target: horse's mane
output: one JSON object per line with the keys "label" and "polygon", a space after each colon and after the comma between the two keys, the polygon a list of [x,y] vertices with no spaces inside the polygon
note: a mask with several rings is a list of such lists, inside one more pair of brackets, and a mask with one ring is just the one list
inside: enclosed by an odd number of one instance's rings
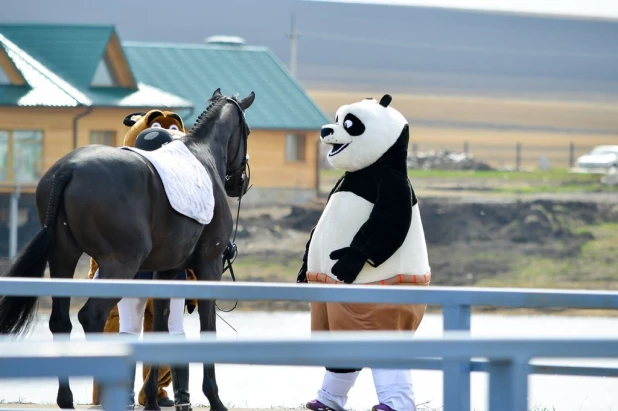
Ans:
{"label": "horse's mane", "polygon": [[[219,116],[221,109],[225,104],[228,100],[223,96],[216,96],[208,100],[209,104],[205,110],[200,113],[192,130],[190,134],[193,136],[195,136],[201,132],[203,127],[207,125],[216,120]],[[234,101],[238,101],[236,96],[228,97]]]}

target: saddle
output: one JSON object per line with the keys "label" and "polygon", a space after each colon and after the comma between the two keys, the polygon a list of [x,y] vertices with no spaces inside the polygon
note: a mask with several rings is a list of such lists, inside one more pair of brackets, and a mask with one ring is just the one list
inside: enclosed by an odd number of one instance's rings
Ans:
{"label": "saddle", "polygon": [[162,180],[167,197],[173,209],[179,213],[195,220],[201,224],[205,225],[210,223],[212,219],[215,205],[212,180],[206,169],[190,151],[182,141],[175,140],[154,151],[148,151],[128,146],[123,146],[119,148],[137,153],[153,165]]}

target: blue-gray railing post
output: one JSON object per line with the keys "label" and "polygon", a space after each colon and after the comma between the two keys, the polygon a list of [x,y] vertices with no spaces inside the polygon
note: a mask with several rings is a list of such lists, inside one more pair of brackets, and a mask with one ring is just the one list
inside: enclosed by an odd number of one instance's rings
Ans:
{"label": "blue-gray railing post", "polygon": [[[443,362],[443,397],[444,411],[470,411],[470,376],[471,364],[470,359],[465,360],[455,359],[445,359]],[[443,305],[443,331],[470,331],[471,307],[463,305]]]}
{"label": "blue-gray railing post", "polygon": [[525,358],[514,358],[516,359],[490,360],[488,368],[489,376],[489,411],[528,411],[528,391],[529,359]]}

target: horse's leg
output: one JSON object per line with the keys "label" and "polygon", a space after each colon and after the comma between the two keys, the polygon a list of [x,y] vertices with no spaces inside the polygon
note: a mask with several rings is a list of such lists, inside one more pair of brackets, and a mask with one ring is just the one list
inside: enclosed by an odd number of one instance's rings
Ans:
{"label": "horse's leg", "polygon": [[[83,328],[87,338],[88,334],[97,333],[102,333],[104,329],[105,323],[112,309],[122,298],[96,298],[90,297],[78,313],[78,319]],[[109,259],[100,259],[99,264],[99,278],[92,281],[99,281],[107,279],[130,279],[134,277],[137,268],[134,269],[117,260]],[[133,403],[130,392],[128,405],[132,407]],[[133,374],[136,372],[133,367]]]}
{"label": "horse's leg", "polygon": [[[155,411],[159,411],[160,407],[157,401],[158,389],[158,378],[159,364],[152,364],[150,367],[150,372],[147,381],[145,382],[144,391],[146,395],[146,403],[143,410]],[[168,333],[168,321],[170,305],[170,299],[153,299],[153,333]],[[169,279],[169,275],[167,271],[166,273],[155,272],[154,279]]]}
{"label": "horse's leg", "polygon": [[[214,364],[204,364],[203,369],[203,382],[202,389],[204,394],[210,402],[210,411],[227,411],[227,409],[223,404],[219,397],[218,386],[216,381],[215,368]],[[198,258],[199,263],[195,270],[198,281],[220,281],[222,276],[223,264],[220,256],[212,260],[203,260]],[[198,300],[198,310],[200,318],[200,326],[201,332],[212,332],[216,333],[216,323],[215,300]]]}
{"label": "horse's leg", "polygon": [[[191,405],[189,389],[190,376],[190,363],[178,364],[171,367],[172,381],[174,393],[174,402],[176,411],[191,411]],[[185,298],[170,299],[170,310],[168,320],[168,328],[170,335],[174,335],[184,339],[185,338],[184,321]],[[187,280],[187,272],[183,270],[178,272],[174,279],[179,280]]]}
{"label": "horse's leg", "polygon": [[[75,270],[82,253],[77,247],[66,228],[58,224],[58,232],[55,243],[48,259],[50,271],[50,278],[57,279],[66,279],[73,278]],[[72,325],[70,317],[70,297],[52,297],[52,308],[48,326],[55,340],[60,338],[69,337],[72,330]],[[59,385],[56,402],[61,409],[74,409],[72,389],[70,389],[69,378],[65,379],[59,379]]]}

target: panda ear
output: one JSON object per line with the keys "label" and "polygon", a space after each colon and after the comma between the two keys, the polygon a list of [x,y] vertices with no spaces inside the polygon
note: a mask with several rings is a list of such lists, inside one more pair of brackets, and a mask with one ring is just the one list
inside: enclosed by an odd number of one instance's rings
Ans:
{"label": "panda ear", "polygon": [[381,106],[386,107],[391,103],[392,99],[392,98],[389,94],[385,94],[381,99],[379,103]]}

